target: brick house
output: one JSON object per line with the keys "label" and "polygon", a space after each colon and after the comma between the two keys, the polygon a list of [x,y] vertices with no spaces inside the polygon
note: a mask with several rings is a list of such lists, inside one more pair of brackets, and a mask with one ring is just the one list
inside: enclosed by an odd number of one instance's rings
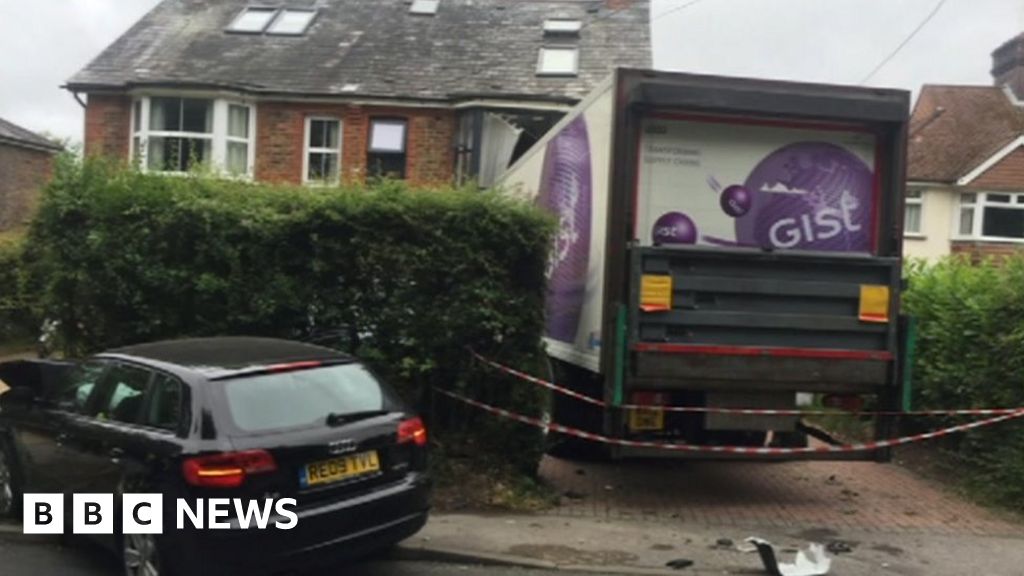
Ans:
{"label": "brick house", "polygon": [[36,205],[40,189],[48,182],[52,175],[55,154],[63,150],[60,146],[41,136],[0,118],[0,232],[18,228],[27,224]]}
{"label": "brick house", "polygon": [[994,86],[954,86],[924,85],[915,106],[910,125],[904,252],[906,256],[936,258],[952,253],[966,253],[976,260],[988,255],[1008,254],[1024,248],[1024,33],[1002,44],[992,53]]}
{"label": "brick house", "polygon": [[649,2],[638,0],[287,0],[259,4],[244,0],[164,0],[69,81],[65,87],[79,97],[85,95],[85,152],[129,160],[148,171],[182,172],[198,161],[227,174],[259,180],[300,184],[360,180],[368,174],[389,174],[417,184],[475,181],[487,185],[616,66],[650,67]]}

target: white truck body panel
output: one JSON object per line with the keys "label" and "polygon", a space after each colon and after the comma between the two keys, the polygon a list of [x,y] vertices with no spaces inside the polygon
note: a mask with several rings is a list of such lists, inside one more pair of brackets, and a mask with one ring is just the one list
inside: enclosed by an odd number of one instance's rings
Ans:
{"label": "white truck body panel", "polygon": [[549,265],[546,307],[547,327],[545,341],[551,356],[595,372],[599,371],[600,362],[607,214],[613,139],[612,134],[614,107],[614,73],[599,85],[590,95],[501,177],[496,185],[507,193],[532,199],[558,217],[558,229]]}

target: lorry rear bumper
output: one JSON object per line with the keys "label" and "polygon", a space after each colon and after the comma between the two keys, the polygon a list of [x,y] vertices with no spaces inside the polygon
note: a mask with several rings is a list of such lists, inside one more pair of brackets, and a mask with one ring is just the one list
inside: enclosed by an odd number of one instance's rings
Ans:
{"label": "lorry rear bumper", "polygon": [[687,354],[658,348],[648,351],[635,351],[632,360],[633,374],[628,386],[633,389],[748,391],[778,391],[836,393],[875,393],[888,382],[892,367],[891,360],[868,358],[847,359],[824,357],[790,357],[766,354],[762,355],[731,355]]}

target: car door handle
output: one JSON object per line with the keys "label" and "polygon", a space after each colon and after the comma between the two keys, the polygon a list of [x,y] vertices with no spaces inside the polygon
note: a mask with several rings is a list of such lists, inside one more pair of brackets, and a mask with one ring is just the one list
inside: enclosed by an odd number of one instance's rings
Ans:
{"label": "car door handle", "polygon": [[118,447],[114,447],[109,450],[108,454],[112,462],[118,463],[120,459],[124,456],[124,450]]}

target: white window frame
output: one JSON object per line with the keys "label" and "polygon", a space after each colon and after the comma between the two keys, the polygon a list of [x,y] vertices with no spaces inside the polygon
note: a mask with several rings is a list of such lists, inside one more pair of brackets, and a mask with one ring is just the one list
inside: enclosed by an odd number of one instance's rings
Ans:
{"label": "white window frame", "polygon": [[[568,77],[573,77],[578,76],[580,65],[580,50],[578,46],[547,45],[541,47],[538,53],[537,72],[535,73],[539,76]],[[544,56],[546,51],[571,51],[574,55],[573,67],[571,71],[548,71],[544,69]]]}
{"label": "white window frame", "polygon": [[[925,238],[923,230],[925,221],[924,218],[924,199],[926,193],[924,189],[911,187],[907,189],[907,194],[904,198],[905,205],[904,224],[904,236],[910,238]],[[917,207],[918,213],[918,230],[911,231],[906,229],[906,210],[911,207]],[[916,198],[909,195],[913,193],[917,193]]]}
{"label": "white window frame", "polygon": [[[224,177],[252,180],[254,172],[257,122],[255,105],[243,100],[196,94],[164,93],[135,96],[132,104],[130,137],[129,144],[129,161],[136,164],[141,171],[167,175],[183,175],[187,172],[175,171],[150,171],[148,164],[148,143],[150,137],[184,138],[209,140],[211,144],[209,164],[212,169]],[[212,100],[212,133],[204,133],[150,130],[151,98],[174,98]],[[227,171],[226,165],[227,155],[227,144],[228,140],[236,142],[247,142],[247,168],[244,174],[233,174]],[[228,136],[228,114],[230,105],[246,107],[249,111],[248,139]],[[141,114],[137,122],[134,114],[136,102],[141,102]],[[136,158],[135,138],[139,139],[139,158]]]}
{"label": "white window frame", "polygon": [[[303,184],[309,186],[335,186],[339,184],[343,173],[342,156],[344,137],[344,122],[339,117],[323,116],[306,116],[304,123],[303,156],[302,179]],[[309,180],[309,158],[312,153],[333,154],[338,156],[338,178],[332,181]],[[337,122],[338,126],[338,144],[337,149],[310,146],[311,125],[315,121]]]}
{"label": "white window frame", "polygon": [[[962,191],[957,200],[957,208],[954,212],[953,240],[983,241],[1024,244],[1024,238],[1020,238],[983,235],[984,216],[986,207],[1015,209],[1024,211],[1024,192],[984,191]],[[961,215],[966,210],[973,210],[972,230],[970,234],[964,234],[960,232],[960,223]],[[993,202],[989,200],[990,195],[1009,196],[1011,200],[1007,203]],[[964,204],[964,194],[974,194],[976,201],[972,204]]]}
{"label": "white window frame", "polygon": [[422,16],[435,16],[439,10],[440,0],[412,0],[412,1],[409,11],[410,14]]}
{"label": "white window frame", "polygon": [[[229,176],[237,177],[252,178],[254,172],[255,154],[255,109],[253,105],[234,101],[221,100],[215,101],[214,112],[214,132],[215,136],[214,151],[217,147],[216,138],[218,131],[218,120],[223,119],[223,132],[224,137],[223,152],[223,157],[220,163],[220,169]],[[231,173],[227,168],[227,151],[229,143],[243,143],[247,145],[247,153],[246,168],[241,174]],[[248,123],[247,137],[232,136],[229,131],[230,119],[230,110],[232,106],[248,109],[247,119]],[[223,113],[218,114],[218,102],[223,102]],[[216,163],[216,151],[213,156]]]}
{"label": "white window frame", "polygon": [[544,21],[543,28],[544,34],[548,36],[575,36],[579,35],[583,27],[582,20],[573,18],[549,18]]}
{"label": "white window frame", "polygon": [[[257,5],[251,5],[245,7],[234,16],[225,31],[234,34],[245,34],[258,35],[263,34],[278,17],[281,10],[275,6]],[[269,18],[259,30],[247,30],[234,28],[238,21],[249,11],[255,11],[266,12],[270,14]]]}
{"label": "white window frame", "polygon": [[[304,36],[318,16],[318,10],[315,8],[283,8],[276,13],[272,19],[264,29],[264,31],[267,35],[280,36]],[[301,30],[295,31],[275,31],[275,26],[277,26],[282,19],[286,17],[289,13],[298,13],[309,14],[309,18],[305,23]]]}

